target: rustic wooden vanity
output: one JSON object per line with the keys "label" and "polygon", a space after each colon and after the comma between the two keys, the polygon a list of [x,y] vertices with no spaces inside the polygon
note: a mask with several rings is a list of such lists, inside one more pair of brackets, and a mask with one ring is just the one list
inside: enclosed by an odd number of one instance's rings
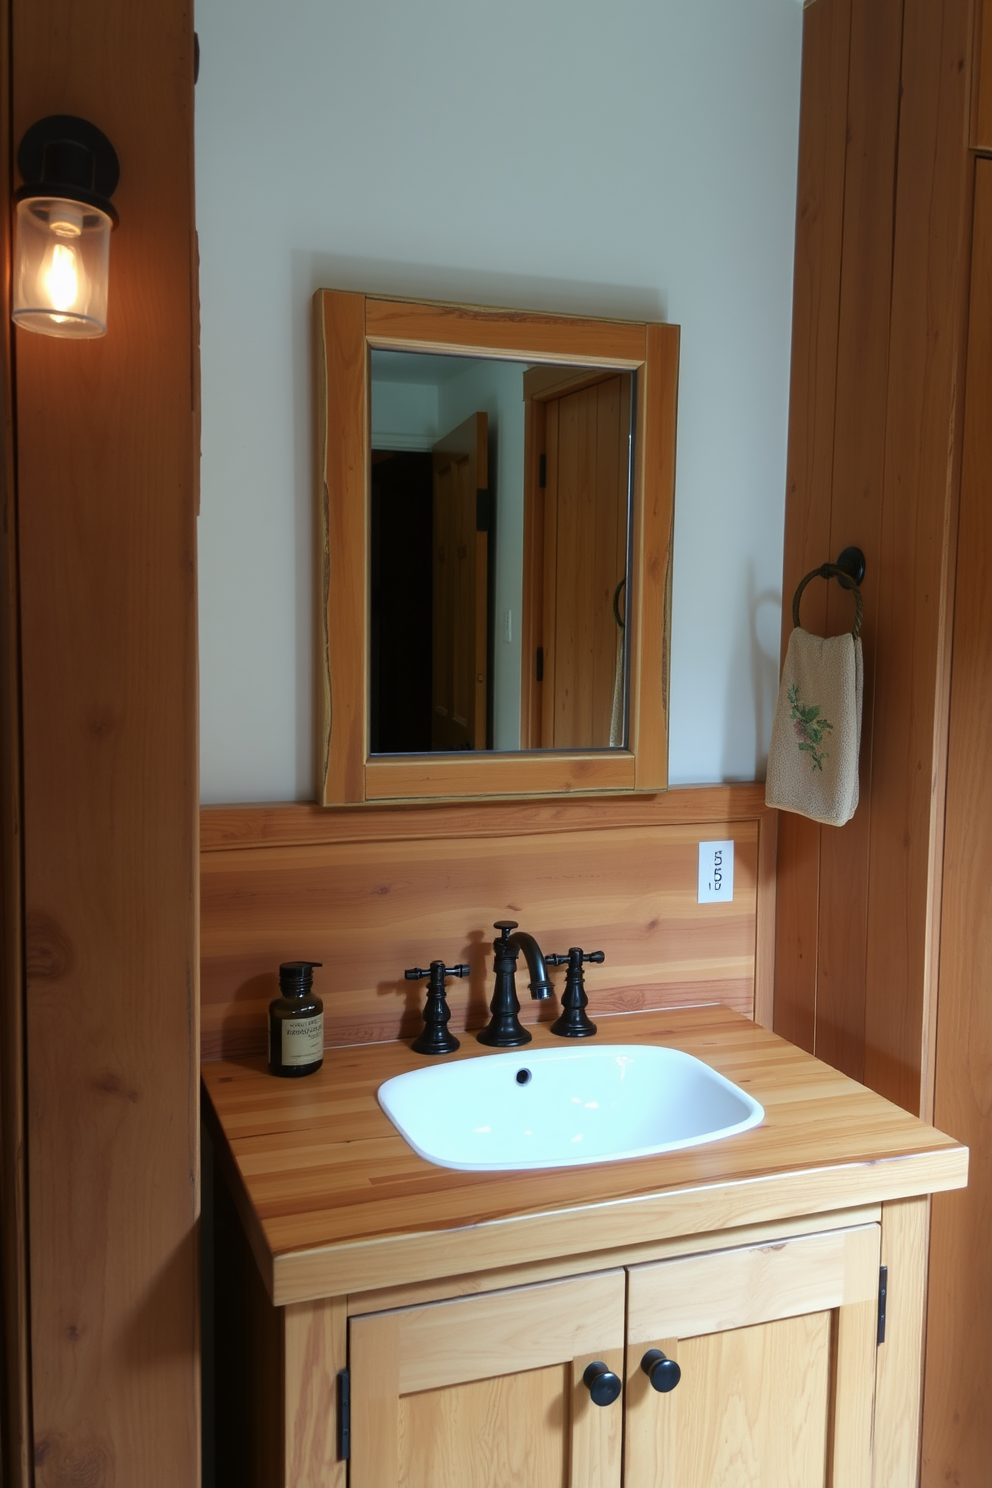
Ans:
{"label": "rustic wooden vanity", "polygon": [[[915,1488],[917,1470],[921,1349],[930,1193],[966,1184],[967,1149],[748,1020],[720,1006],[601,1018],[598,1042],[671,1044],[699,1057],[756,1097],[766,1110],[762,1125],[723,1141],[651,1158],[554,1170],[476,1173],[437,1168],[418,1157],[380,1111],[375,1094],[383,1080],[424,1063],[401,1042],[327,1050],[322,1070],[301,1082],[274,1080],[256,1057],[205,1064],[203,1073],[218,1156],[257,1268],[245,1267],[244,1307],[253,1314],[238,1350],[256,1385],[251,1406],[256,1481],[294,1488],[507,1488],[511,1485],[615,1488],[806,1488]],[[581,1376],[599,1360],[625,1382],[619,1399],[595,1406]],[[679,1362],[682,1380],[669,1394],[654,1390],[641,1362],[652,1348]],[[887,1268],[884,1341],[879,1342],[880,1267]],[[454,1058],[489,1057],[469,1034]],[[560,1042],[538,1026],[532,1047]],[[349,1421],[341,1420],[342,1387],[350,1391]]]}

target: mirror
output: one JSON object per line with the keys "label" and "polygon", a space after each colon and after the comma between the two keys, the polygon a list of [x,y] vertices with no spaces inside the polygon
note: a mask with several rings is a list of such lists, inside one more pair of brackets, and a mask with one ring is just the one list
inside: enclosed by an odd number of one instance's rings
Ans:
{"label": "mirror", "polygon": [[327,805],[376,801],[662,789],[667,785],[667,652],[678,340],[677,327],[392,300],[322,290],[314,297],[320,541],[319,798]]}
{"label": "mirror", "polygon": [[369,755],[486,750],[623,748],[626,728],[626,594],[635,372],[621,370],[373,348],[371,352]]}

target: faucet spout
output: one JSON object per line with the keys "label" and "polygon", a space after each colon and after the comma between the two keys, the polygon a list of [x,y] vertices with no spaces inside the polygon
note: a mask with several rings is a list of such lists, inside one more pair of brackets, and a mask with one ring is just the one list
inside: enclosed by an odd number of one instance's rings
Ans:
{"label": "faucet spout", "polygon": [[535,938],[528,933],[517,930],[517,922],[501,921],[493,926],[502,933],[494,942],[495,987],[490,1006],[491,1020],[476,1036],[480,1043],[496,1047],[514,1047],[531,1042],[532,1035],[519,1022],[520,1005],[516,994],[515,975],[518,956],[522,950],[528,966],[531,996],[536,1000],[545,1000],[550,997],[553,989],[548,976],[546,960]]}
{"label": "faucet spout", "polygon": [[526,932],[517,930],[507,938],[506,945],[508,950],[515,947],[517,952],[523,951],[530,975],[529,989],[533,1000],[547,1000],[552,995],[553,987],[549,979],[545,958],[534,936]]}

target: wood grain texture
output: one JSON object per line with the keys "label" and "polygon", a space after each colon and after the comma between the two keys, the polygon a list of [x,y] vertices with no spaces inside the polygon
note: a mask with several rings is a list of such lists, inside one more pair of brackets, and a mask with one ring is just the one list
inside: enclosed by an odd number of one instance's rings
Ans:
{"label": "wood grain texture", "polygon": [[[17,558],[18,525],[10,322],[11,244],[9,226],[0,235],[0,313],[4,324],[0,360],[0,623],[0,1225],[0,1315],[2,1319],[3,1397],[0,1409],[0,1481],[14,1488],[30,1483],[31,1459],[27,1203],[26,1188],[24,1045],[24,969],[21,756],[21,709],[19,692],[20,628]],[[10,6],[0,9],[0,192],[9,200],[12,188]]]}
{"label": "wood grain texture", "polygon": [[368,602],[367,466],[369,429],[367,355],[364,333],[365,300],[362,295],[325,291],[314,296],[317,333],[319,380],[315,395],[318,436],[319,585],[324,621],[317,651],[319,722],[318,756],[321,799],[325,802],[361,802],[365,797],[364,769],[367,752],[368,647],[364,643]]}
{"label": "wood grain texture", "polygon": [[647,825],[700,824],[775,819],[779,814],[765,806],[763,782],[731,785],[682,786],[657,795],[582,798],[567,801],[477,802],[367,807],[361,810],[329,811],[316,805],[284,803],[256,806],[209,806],[201,809],[201,852],[224,851],[231,848],[378,841],[428,840],[456,836],[460,838],[523,837],[591,828]]}
{"label": "wood grain texture", "polygon": [[[474,837],[451,830],[457,818],[442,818],[446,834],[436,839],[328,842],[204,853],[202,871],[203,1052],[206,1058],[261,1052],[265,1048],[267,1003],[275,996],[278,963],[302,957],[324,963],[314,983],[325,1004],[325,1041],[330,1045],[415,1036],[420,1024],[424,988],[403,978],[404,968],[439,958],[471,965],[471,976],[449,987],[453,1032],[483,1026],[492,992],[490,949],[495,919],[511,917],[536,934],[546,953],[579,944],[606,952],[606,963],[587,974],[592,1014],[719,1000],[749,1014],[753,1011],[757,852],[755,822],[708,822],[705,836],[735,839],[735,900],[722,906],[696,904],[699,825],[653,825],[608,827],[600,811],[598,826],[544,835]],[[532,1003],[525,993],[525,1021],[558,1016],[553,1004]]]}
{"label": "wood grain texture", "polygon": [[[640,1265],[747,1245],[778,1244],[793,1237],[868,1224],[880,1224],[882,1211],[881,1203],[830,1213],[781,1219],[769,1224],[745,1225],[726,1230],[634,1244],[619,1244],[583,1257],[584,1267],[597,1270]],[[492,1270],[380,1289],[372,1293],[350,1293],[347,1302],[349,1315],[468,1295],[509,1285],[523,1285],[567,1277],[576,1273],[575,1257],[499,1266]]]}
{"label": "wood grain texture", "polygon": [[[920,1481],[920,1444],[922,1368],[927,1291],[928,1236],[931,1201],[924,1197],[883,1204],[881,1264],[888,1266],[888,1290],[886,1340],[877,1353],[875,1422],[873,1447],[875,1488],[915,1488]],[[930,1467],[924,1467],[922,1481],[926,1488],[948,1483],[948,1477],[935,1477]],[[976,1482],[982,1482],[987,1462],[982,1458]],[[959,1426],[953,1421],[954,1403],[948,1425]]]}
{"label": "wood grain texture", "polygon": [[175,0],[102,0],[98,6],[67,6],[60,0],[13,0],[13,137],[54,109],[90,118],[111,136],[121,161],[107,337],[78,343],[16,332],[24,783],[24,866],[27,927],[27,1056],[33,1416],[37,1488],[72,1482],[165,1485],[196,1483],[200,1459],[197,1280],[197,814],[194,473],[191,303],[193,37],[191,7]]}
{"label": "wood grain texture", "polygon": [[659,1340],[663,1352],[678,1362],[683,1372],[678,1388],[665,1396],[636,1381],[639,1367],[628,1354],[628,1378],[638,1393],[630,1404],[651,1426],[629,1432],[626,1488],[761,1488],[770,1484],[801,1488],[822,1488],[826,1460],[831,1330],[829,1313],[815,1313],[702,1337]]}
{"label": "wood grain texture", "polygon": [[655,325],[647,327],[647,358],[639,411],[645,430],[640,469],[635,469],[635,488],[640,494],[634,505],[633,590],[631,612],[631,662],[630,737],[636,763],[635,783],[638,790],[662,790],[668,783],[668,696],[671,614],[671,563],[673,530],[679,337],[678,327]]}
{"label": "wood grain texture", "polygon": [[987,0],[981,0],[976,7],[976,42],[974,62],[973,83],[974,98],[972,143],[976,149],[987,152],[992,150],[992,13]]}
{"label": "wood grain texture", "polygon": [[645,1345],[659,1335],[687,1338],[760,1324],[779,1318],[877,1300],[879,1227],[875,1225],[802,1237],[765,1246],[751,1246],[631,1268],[628,1295],[628,1342]]}
{"label": "wood grain texture", "polygon": [[992,1118],[988,1098],[992,1021],[988,992],[988,970],[992,948],[992,915],[987,886],[992,860],[992,795],[987,766],[987,731],[992,721],[992,596],[987,576],[992,550],[989,473],[992,456],[988,411],[992,388],[992,161],[976,162],[976,198],[965,421],[965,444],[958,543],[958,584],[954,620],[954,652],[950,717],[938,1021],[935,1112],[975,1148],[971,1187],[953,1203],[941,1202],[933,1208],[924,1434],[924,1482],[978,1481],[992,1455],[992,1422],[987,1406],[992,1386],[992,1368],[984,1345],[992,1322],[992,1283],[987,1262],[992,1205]]}
{"label": "wood grain texture", "polygon": [[878,643],[875,690],[869,890],[865,1081],[909,1109],[924,1110],[932,1077],[931,996],[937,946],[950,628],[946,610],[953,593],[952,521],[956,520],[973,169],[963,145],[968,133],[972,0],[948,0],[933,6],[914,0],[905,6],[882,529],[877,596]]}
{"label": "wood grain texture", "polygon": [[530,1286],[400,1310],[393,1335],[396,1341],[398,1390],[402,1393],[419,1392],[515,1371],[524,1359],[530,1368],[540,1368],[596,1350],[621,1348],[623,1344],[625,1277],[621,1269],[535,1286]]}
{"label": "wood grain texture", "polygon": [[419,1488],[462,1485],[562,1483],[563,1488],[608,1488],[619,1483],[622,1403],[611,1409],[594,1408],[580,1380],[586,1362],[609,1355],[621,1366],[624,1323],[625,1275],[619,1271],[350,1319],[349,1328],[354,1430],[351,1484],[385,1488],[394,1483]]}
{"label": "wood grain texture", "polygon": [[[903,0],[877,0],[872,5],[852,5],[843,216],[837,332],[837,374],[834,401],[834,441],[827,555],[831,560],[852,542],[860,546],[867,558],[862,636],[865,700],[861,749],[861,787],[865,804],[842,829],[819,828],[820,860],[816,1055],[860,1080],[864,1072],[869,835],[872,812],[873,708],[876,642],[875,607],[879,570],[886,427],[885,404],[890,328],[890,290],[893,268],[893,224]],[[827,635],[850,628],[853,598],[835,583],[825,584]]]}
{"label": "wood grain texture", "polygon": [[595,320],[579,316],[536,314],[532,312],[428,302],[412,302],[369,297],[366,302],[366,327],[371,346],[457,352],[469,349],[524,360],[569,362],[597,366],[637,367],[645,358],[645,326],[632,322]]}
{"label": "wood grain texture", "polygon": [[[852,0],[833,0],[804,9],[793,315],[783,579],[783,655],[791,625],[791,596],[801,576],[836,554],[829,553],[842,248],[847,136],[847,102]],[[792,813],[783,813],[780,827],[775,970],[775,1028],[811,1053],[815,1045],[819,915],[820,826]],[[827,585],[813,584],[804,597],[803,620],[805,629],[822,635],[826,620]]]}
{"label": "wood grain texture", "polygon": [[345,1305],[341,1299],[327,1299],[309,1304],[289,1306],[282,1310],[284,1372],[283,1395],[285,1406],[284,1475],[279,1488],[345,1488],[348,1464],[338,1458],[338,1372],[347,1367],[347,1323]]}
{"label": "wood grain texture", "polygon": [[[619,1222],[629,1244],[832,1209],[960,1185],[966,1172],[966,1153],[956,1143],[728,1009],[700,1009],[616,1018],[609,1041],[672,1044],[697,1055],[754,1094],[766,1111],[764,1123],[727,1144],[714,1144],[640,1161],[525,1173],[475,1173],[436,1168],[415,1155],[378,1107],[374,1094],[382,1080],[420,1063],[402,1043],[330,1051],[320,1072],[300,1083],[272,1080],[260,1059],[204,1064],[203,1079],[224,1131],[246,1201],[241,1211],[258,1253],[270,1258],[266,1272],[275,1304],[505,1265],[508,1249],[520,1262],[599,1251],[617,1243]],[[537,1027],[534,1047],[555,1043],[543,1027]],[[466,1044],[453,1058],[473,1057],[479,1047]]]}

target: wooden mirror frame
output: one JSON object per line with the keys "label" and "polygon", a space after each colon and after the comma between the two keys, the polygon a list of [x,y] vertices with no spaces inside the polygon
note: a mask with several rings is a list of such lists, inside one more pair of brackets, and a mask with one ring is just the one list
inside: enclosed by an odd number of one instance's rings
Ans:
{"label": "wooden mirror frame", "polygon": [[[667,786],[667,699],[679,329],[673,325],[599,320],[368,296],[322,289],[314,296],[316,369],[319,587],[317,747],[318,798],[325,806],[446,799],[666,790]],[[370,350],[375,348],[617,368],[637,372],[630,582],[628,749],[369,755]],[[525,474],[525,529],[533,517]]]}

